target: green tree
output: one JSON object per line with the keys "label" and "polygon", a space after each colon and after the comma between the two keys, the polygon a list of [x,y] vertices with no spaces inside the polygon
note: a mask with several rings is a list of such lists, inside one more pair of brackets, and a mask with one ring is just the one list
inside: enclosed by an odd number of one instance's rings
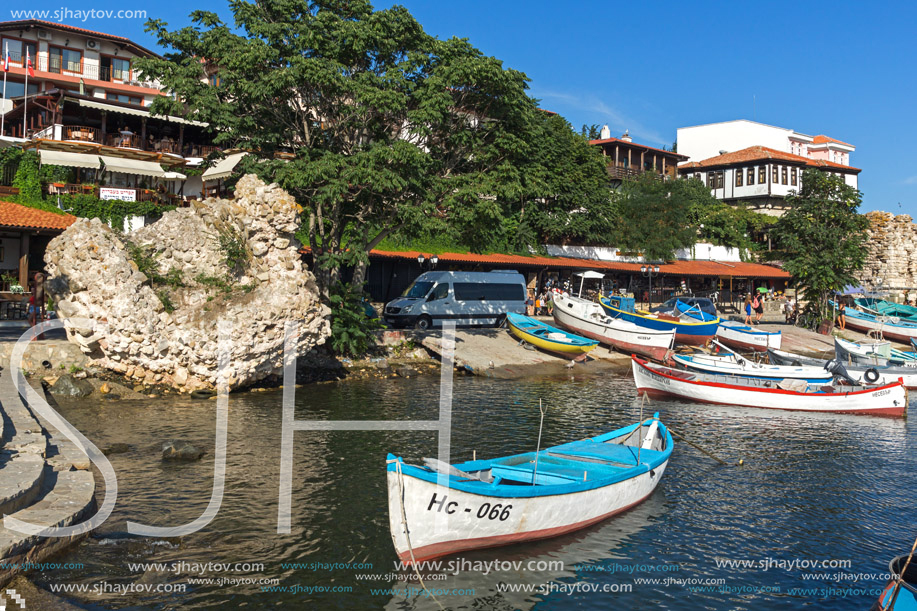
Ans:
{"label": "green tree", "polygon": [[692,206],[696,192],[690,181],[682,180],[661,180],[654,172],[646,172],[625,181],[617,192],[617,208],[619,212],[620,234],[619,247],[626,250],[637,250],[642,252],[648,261],[670,260],[678,249],[690,247],[696,242],[697,232],[691,217]]}
{"label": "green tree", "polygon": [[18,168],[14,177],[12,186],[19,190],[19,198],[26,202],[40,202],[42,199],[42,192],[40,176],[40,165],[38,155],[34,152],[29,151],[22,154],[19,161]]}
{"label": "green tree", "polygon": [[589,125],[583,124],[580,134],[588,140],[592,140],[599,139],[601,132],[601,127],[597,124],[593,124]]}
{"label": "green tree", "polygon": [[830,318],[828,303],[831,293],[857,281],[853,273],[863,268],[867,253],[866,247],[868,219],[857,213],[861,200],[861,192],[846,184],[843,178],[827,174],[815,169],[804,172],[800,191],[786,198],[791,209],[779,219],[773,231],[779,250],[776,255],[784,260],[784,267],[802,288],[810,307],[824,320]]}
{"label": "green tree", "polygon": [[757,249],[760,245],[754,241],[755,236],[774,223],[776,218],[748,210],[746,205],[740,202],[737,206],[728,205],[717,199],[710,193],[710,189],[699,179],[693,178],[682,180],[685,196],[690,200],[690,216],[692,225],[697,228],[698,239],[718,245],[742,249],[743,253]]}
{"label": "green tree", "polygon": [[[266,0],[258,2],[230,0],[235,24],[225,24],[213,12],[193,11],[191,26],[170,32],[162,21],[150,21],[146,27],[171,54],[136,61],[140,71],[177,95],[157,98],[152,112],[189,115],[211,124],[219,144],[252,150],[242,167],[281,184],[304,208],[304,229],[318,264],[318,279],[326,295],[337,281],[340,264],[355,265],[354,283],[362,285],[368,251],[392,232],[428,227],[432,218],[462,226],[475,248],[492,238],[491,229],[505,226],[507,202],[518,207],[524,194],[519,166],[529,155],[530,141],[525,139],[538,112],[534,100],[526,94],[527,80],[523,73],[503,67],[499,60],[484,55],[463,39],[440,40],[428,35],[403,6],[377,11],[365,0]],[[213,88],[206,83],[209,68],[218,71],[221,85]],[[281,162],[274,157],[281,150],[293,156]]]}
{"label": "green tree", "polygon": [[609,185],[606,161],[598,147],[590,145],[587,138],[574,132],[571,125],[561,116],[544,114],[540,119],[529,164],[523,167],[523,180],[528,192],[527,197],[528,205],[520,211],[520,223],[525,227],[518,241],[519,248],[547,242],[555,243],[606,244],[614,242],[618,221],[617,209]]}

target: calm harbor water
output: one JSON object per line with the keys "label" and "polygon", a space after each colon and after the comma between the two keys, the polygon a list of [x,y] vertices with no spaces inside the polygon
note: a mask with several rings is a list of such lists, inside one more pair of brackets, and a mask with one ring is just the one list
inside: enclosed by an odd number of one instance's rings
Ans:
{"label": "calm harbor water", "polygon": [[[815,415],[653,401],[646,412],[658,410],[668,426],[730,461],[745,460],[743,467],[725,467],[683,443],[678,444],[659,488],[645,503],[596,527],[549,541],[473,553],[443,560],[508,563],[488,572],[465,570],[426,582],[446,609],[723,609],[868,608],[885,582],[876,573],[885,573],[889,557],[909,550],[917,530],[912,492],[917,488],[917,432],[904,421],[859,416]],[[100,448],[115,442],[130,444],[130,452],[110,456],[119,484],[117,508],[106,524],[59,560],[84,567],[33,575],[38,585],[75,584],[88,590],[69,599],[92,609],[320,608],[325,609],[439,609],[436,601],[416,593],[420,586],[409,572],[397,571],[388,527],[384,458],[389,450],[412,461],[437,453],[434,432],[296,432],[292,534],[277,535],[281,392],[238,394],[231,397],[226,491],[220,513],[206,529],[176,541],[127,537],[126,520],[159,525],[184,524],[202,513],[210,498],[215,402],[180,399],[97,404],[61,403],[61,412]],[[553,445],[634,423],[641,410],[630,378],[619,374],[519,381],[455,378],[453,415],[453,460],[533,451],[538,431],[538,398],[547,406],[543,445]],[[297,419],[436,419],[439,377],[311,385],[297,390]],[[196,463],[164,464],[159,457],[162,440],[183,438],[208,449],[208,456]],[[220,570],[205,563],[264,565]],[[273,592],[262,591],[261,579],[279,579]],[[136,563],[163,563],[163,570],[139,567]],[[828,561],[828,568],[809,569],[812,561]],[[152,591],[121,593],[130,586]],[[186,592],[163,592],[184,585]]]}

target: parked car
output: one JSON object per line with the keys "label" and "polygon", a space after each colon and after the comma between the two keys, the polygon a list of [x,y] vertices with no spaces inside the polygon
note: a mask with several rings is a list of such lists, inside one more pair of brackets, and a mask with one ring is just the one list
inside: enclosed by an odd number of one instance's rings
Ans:
{"label": "parked car", "polygon": [[699,298],[688,296],[676,296],[666,301],[662,304],[649,310],[654,313],[661,312],[669,312],[675,309],[676,301],[680,301],[690,306],[698,306],[702,311],[714,316],[718,316],[714,302],[708,298]]}
{"label": "parked car", "polygon": [[422,273],[406,290],[400,298],[391,301],[385,305],[383,317],[386,324],[393,327],[412,327],[423,330],[442,325],[443,320],[454,320],[458,326],[502,326],[507,312],[525,314],[526,289],[524,277],[516,271],[467,272],[443,271]]}

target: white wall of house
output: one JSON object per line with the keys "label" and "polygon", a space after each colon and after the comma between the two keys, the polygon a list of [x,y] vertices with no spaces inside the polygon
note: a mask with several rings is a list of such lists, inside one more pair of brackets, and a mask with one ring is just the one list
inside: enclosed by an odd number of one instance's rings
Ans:
{"label": "white wall of house", "polygon": [[[555,245],[545,245],[546,250],[549,255],[554,256],[605,261],[630,262],[643,262],[644,258],[640,256],[633,256],[621,255],[619,249],[615,247]],[[699,243],[690,249],[683,249],[676,252],[676,259],[683,260],[696,260],[741,261],[741,254],[739,249],[724,247],[706,243]]]}
{"label": "white wall of house", "polygon": [[700,161],[720,155],[720,151],[733,152],[753,146],[763,146],[792,153],[790,139],[793,138],[798,148],[811,141],[811,137],[799,134],[790,129],[777,127],[746,120],[737,120],[682,128],[677,129],[677,152],[689,156],[689,161]]}

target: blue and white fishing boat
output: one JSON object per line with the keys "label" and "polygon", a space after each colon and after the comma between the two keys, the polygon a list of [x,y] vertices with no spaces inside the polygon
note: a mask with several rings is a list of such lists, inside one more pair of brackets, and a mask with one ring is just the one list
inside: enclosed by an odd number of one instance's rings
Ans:
{"label": "blue and white fishing boat", "polygon": [[676,299],[675,308],[678,314],[705,322],[710,322],[718,319],[718,317],[704,311],[697,305],[691,305]]}
{"label": "blue and white fishing boat", "polygon": [[[917,389],[917,368],[913,367],[891,366],[883,366],[842,362],[844,369],[849,377],[856,381],[857,385],[879,385],[890,384],[900,380],[907,389]],[[830,360],[814,358],[774,349],[768,349],[768,360],[772,365],[799,366],[808,366],[827,369],[832,368]]]}
{"label": "blue and white fishing boat", "polygon": [[608,315],[614,318],[620,318],[646,328],[657,330],[674,330],[676,342],[691,345],[703,345],[715,335],[720,319],[716,318],[708,321],[697,320],[690,317],[686,320],[679,317],[663,314],[657,314],[636,310],[634,306],[634,299],[620,296],[604,296],[599,298],[601,305]]}
{"label": "blue and white fishing boat", "polygon": [[780,349],[782,344],[782,335],[780,331],[772,332],[765,331],[731,320],[721,320],[718,326],[716,337],[718,341],[734,349],[761,352],[766,352],[768,348]]}
{"label": "blue and white fishing boat", "polygon": [[387,455],[387,479],[390,529],[399,560],[410,564],[464,551],[549,538],[587,527],[637,505],[652,494],[662,477],[673,449],[673,439],[656,413],[652,418],[594,437],[523,454],[451,465],[425,458],[425,466],[414,466],[391,454]]}
{"label": "blue and white fishing boat", "polygon": [[911,558],[907,555],[903,555],[892,560],[889,565],[889,572],[892,576],[879,598],[873,606],[870,611],[917,611],[917,557]]}
{"label": "blue and white fishing boat", "polygon": [[874,313],[847,308],[845,312],[846,327],[866,333],[880,332],[884,338],[893,340],[908,344],[917,336],[917,321],[905,320],[895,316],[878,315]]}
{"label": "blue and white fishing boat", "polygon": [[823,368],[808,366],[788,366],[756,363],[735,354],[714,355],[698,354],[688,355],[674,354],[669,357],[674,364],[692,372],[737,376],[754,379],[779,381],[784,380],[800,380],[813,384],[827,384],[833,381],[834,375]]}
{"label": "blue and white fishing boat", "polygon": [[835,337],[835,358],[842,362],[878,366],[894,366],[917,367],[917,354],[894,349],[888,341],[867,340],[859,342],[855,342]]}
{"label": "blue and white fishing boat", "polygon": [[587,339],[560,329],[527,316],[509,312],[506,316],[507,324],[511,332],[522,340],[534,346],[557,355],[575,360],[584,359],[586,354],[597,346],[599,341],[591,339]]}

